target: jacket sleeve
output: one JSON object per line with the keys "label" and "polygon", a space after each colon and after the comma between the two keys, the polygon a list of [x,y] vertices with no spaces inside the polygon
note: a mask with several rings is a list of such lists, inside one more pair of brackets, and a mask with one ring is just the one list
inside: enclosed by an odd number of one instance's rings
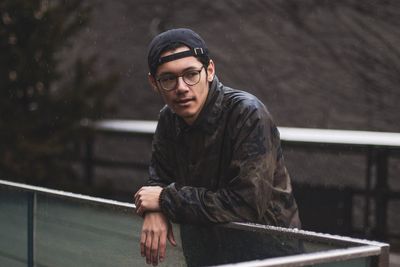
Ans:
{"label": "jacket sleeve", "polygon": [[147,184],[151,186],[158,186],[165,187],[173,182],[173,167],[174,165],[172,152],[168,143],[168,137],[166,125],[167,124],[164,119],[159,119],[155,133],[153,138],[152,147],[152,152],[149,169],[149,178]]}
{"label": "jacket sleeve", "polygon": [[229,121],[232,157],[229,164],[230,178],[215,177],[214,179],[228,179],[227,186],[214,191],[204,188],[185,186],[181,187],[173,183],[164,188],[160,196],[161,209],[173,221],[179,223],[221,223],[233,221],[262,222],[262,218],[265,214],[272,193],[273,179],[277,155],[277,147],[279,143],[279,134],[264,105],[258,102],[252,103],[239,110],[237,114]]}

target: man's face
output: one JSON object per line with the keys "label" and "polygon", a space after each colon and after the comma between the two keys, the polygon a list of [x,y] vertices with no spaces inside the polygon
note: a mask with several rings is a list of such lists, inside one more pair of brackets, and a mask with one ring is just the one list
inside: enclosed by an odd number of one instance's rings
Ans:
{"label": "man's face", "polygon": [[[176,114],[184,119],[187,124],[192,124],[197,118],[205,104],[209,89],[209,82],[211,82],[214,76],[214,65],[212,60],[207,68],[207,72],[199,60],[192,56],[193,57],[187,57],[164,63],[158,67],[155,79],[150,75],[150,81],[152,85],[161,95],[164,101]],[[157,79],[161,77],[172,76],[178,76],[191,71],[197,71],[201,70],[200,75],[200,79],[198,83],[194,85],[189,85],[183,81],[183,77],[179,77],[176,86],[171,90],[167,91],[163,89],[160,83]],[[162,57],[188,50],[190,49],[186,47],[180,47],[173,51],[167,51],[160,56]]]}

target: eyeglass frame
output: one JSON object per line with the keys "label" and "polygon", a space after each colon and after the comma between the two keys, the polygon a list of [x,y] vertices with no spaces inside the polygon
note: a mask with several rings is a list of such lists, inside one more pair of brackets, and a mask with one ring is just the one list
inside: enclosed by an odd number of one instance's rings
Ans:
{"label": "eyeglass frame", "polygon": [[[193,86],[199,83],[201,79],[201,73],[204,67],[207,73],[206,67],[203,64],[202,66],[199,70],[190,69],[185,71],[179,75],[172,75],[171,73],[171,76],[174,76],[175,80],[175,84],[171,89],[167,89],[163,87],[162,83],[159,81],[163,78],[161,77],[156,78],[156,80],[159,84],[161,88],[165,91],[169,92],[175,89],[178,84],[178,80],[181,76],[184,83],[189,86]],[[197,82],[193,84],[190,84],[185,81],[184,76],[184,75],[189,72],[197,72],[199,76],[199,78]]]}

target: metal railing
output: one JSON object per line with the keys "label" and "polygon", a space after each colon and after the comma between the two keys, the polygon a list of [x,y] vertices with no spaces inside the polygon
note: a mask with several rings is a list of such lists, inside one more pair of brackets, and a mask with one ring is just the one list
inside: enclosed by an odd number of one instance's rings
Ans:
{"label": "metal railing", "polygon": [[[134,211],[136,207],[132,204],[66,192],[0,180],[0,189],[2,200],[0,204],[1,215],[5,216],[0,222],[0,259],[0,265],[19,260],[17,266],[131,266],[144,265],[144,261],[138,252],[138,246],[134,246],[137,251],[133,251],[132,246],[139,242],[139,234],[141,219]],[[295,255],[288,253],[288,255],[233,264],[238,267],[262,267],[283,266],[292,267],[313,265],[314,266],[324,266],[329,263],[340,263],[340,266],[370,266],[387,267],[389,260],[389,245],[384,243],[318,233],[307,231],[244,223],[231,223],[217,226],[235,231],[245,231],[267,236],[280,237],[301,241],[304,247],[303,253]],[[14,213],[20,213],[18,223],[26,222],[26,239],[27,257],[14,255],[9,242],[21,241],[21,228],[11,233],[7,232],[16,224]],[[175,253],[182,253],[179,239],[177,248],[167,248],[174,253],[167,256],[167,260],[161,266],[185,266],[184,257]],[[27,213],[21,213],[15,201],[26,205]],[[16,245],[24,246],[23,241],[12,245],[16,250],[20,250]],[[130,222],[136,220],[135,227],[130,226]],[[136,236],[131,235],[133,230],[138,232]],[[7,240],[4,236],[11,237],[12,241]],[[265,247],[267,251],[272,247]]]}
{"label": "metal railing", "polygon": [[[354,190],[355,193],[363,195],[365,199],[364,216],[363,221],[364,229],[374,228],[369,236],[383,240],[387,240],[388,236],[396,236],[392,233],[388,233],[387,227],[388,209],[388,202],[393,199],[400,199],[400,192],[396,191],[390,189],[388,181],[388,158],[400,155],[400,133],[361,131],[337,130],[315,129],[284,127],[279,127],[282,144],[285,148],[292,148],[302,150],[333,151],[357,153],[365,155],[366,159],[367,170],[365,176],[365,190]],[[95,134],[112,135],[127,137],[146,138],[150,143],[156,127],[157,121],[123,120],[103,120],[101,121],[91,122],[87,121],[82,123],[82,127],[92,129]],[[88,135],[86,142],[86,149],[84,163],[85,175],[89,184],[93,179],[93,169],[95,165],[108,165],[114,167],[127,167],[136,168],[145,167],[148,165],[135,162],[113,162],[112,164],[106,160],[98,159],[93,156],[94,135]],[[375,201],[375,210],[373,216],[375,219],[375,223],[374,227],[370,227],[371,201]],[[374,177],[376,182],[373,185]]]}

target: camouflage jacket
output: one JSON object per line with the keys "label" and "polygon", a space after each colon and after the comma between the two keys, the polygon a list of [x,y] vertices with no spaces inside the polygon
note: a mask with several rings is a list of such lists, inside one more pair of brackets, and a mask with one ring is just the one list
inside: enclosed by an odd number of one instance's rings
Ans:
{"label": "camouflage jacket", "polygon": [[161,110],[152,148],[152,156],[149,170],[150,172],[149,185],[159,185],[164,187],[160,196],[160,207],[170,220],[179,223],[201,224],[208,223],[222,223],[234,221],[250,222],[288,227],[300,227],[297,206],[292,194],[290,178],[284,164],[278,130],[266,108],[256,97],[248,93],[226,87],[215,78],[211,85],[205,105],[194,124],[189,126],[169,108],[165,107]]}

